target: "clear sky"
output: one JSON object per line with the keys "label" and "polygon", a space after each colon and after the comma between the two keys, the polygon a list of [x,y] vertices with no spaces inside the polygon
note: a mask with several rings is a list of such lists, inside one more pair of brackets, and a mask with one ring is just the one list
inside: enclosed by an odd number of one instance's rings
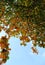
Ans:
{"label": "clear sky", "polygon": [[[27,43],[27,46],[26,47],[22,46],[20,46],[20,40],[17,38],[11,37],[9,41],[10,45],[10,47],[12,50],[10,52],[9,58],[10,57],[8,61],[4,64],[2,65],[45,65],[45,49],[37,47],[39,51],[39,52],[38,56],[37,54],[33,54],[31,50],[31,43],[33,42]],[[1,32],[0,35],[0,36],[5,35],[5,32]]]}

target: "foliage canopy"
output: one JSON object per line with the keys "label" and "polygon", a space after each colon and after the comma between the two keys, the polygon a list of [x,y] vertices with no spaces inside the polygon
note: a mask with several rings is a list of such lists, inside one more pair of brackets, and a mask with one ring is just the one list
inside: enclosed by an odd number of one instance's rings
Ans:
{"label": "foliage canopy", "polygon": [[[0,0],[0,31],[1,33],[2,29],[8,34],[8,38],[10,38],[12,36],[19,37],[22,42],[21,45],[27,46],[26,45],[26,43],[31,41],[32,39],[33,43],[32,43],[35,48],[38,44],[39,47],[41,47],[45,48],[45,0]],[[32,51],[33,49],[35,53],[36,51],[32,46]]]}

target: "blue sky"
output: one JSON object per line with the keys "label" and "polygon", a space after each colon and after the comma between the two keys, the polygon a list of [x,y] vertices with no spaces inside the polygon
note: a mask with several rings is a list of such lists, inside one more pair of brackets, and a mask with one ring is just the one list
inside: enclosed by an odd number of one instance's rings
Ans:
{"label": "blue sky", "polygon": [[[9,56],[10,57],[8,61],[4,64],[2,65],[45,65],[45,49],[37,47],[39,51],[39,52],[38,56],[37,54],[33,54],[31,50],[31,44],[32,42],[27,43],[27,46],[26,47],[22,46],[20,46],[20,40],[17,38],[11,37],[9,40],[11,50]],[[0,38],[3,34],[3,36],[6,35],[4,31],[3,30],[0,34]]]}

